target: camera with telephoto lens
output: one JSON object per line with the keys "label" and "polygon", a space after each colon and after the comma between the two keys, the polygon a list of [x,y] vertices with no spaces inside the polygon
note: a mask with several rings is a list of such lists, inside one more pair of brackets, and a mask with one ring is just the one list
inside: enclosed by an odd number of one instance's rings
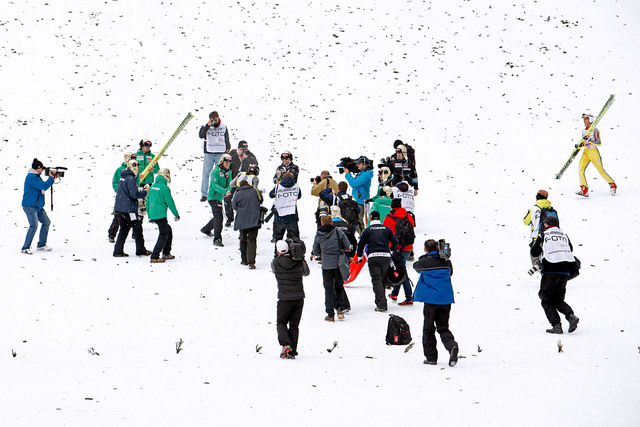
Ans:
{"label": "camera with telephoto lens", "polygon": [[450,244],[445,241],[445,239],[440,239],[438,242],[438,254],[441,259],[448,260],[451,256],[451,251]]}
{"label": "camera with telephoto lens", "polygon": [[52,172],[56,178],[63,178],[67,169],[66,167],[62,167],[58,166],[59,167],[45,167],[44,170],[45,174],[48,175]]}
{"label": "camera with telephoto lens", "polygon": [[310,178],[310,182],[313,184],[317,184],[321,182],[321,180],[322,180],[320,176],[316,176],[315,178]]}
{"label": "camera with telephoto lens", "polygon": [[532,268],[527,271],[530,276],[531,276],[538,271],[542,270],[541,269],[541,266],[539,262],[536,262],[533,266]]}

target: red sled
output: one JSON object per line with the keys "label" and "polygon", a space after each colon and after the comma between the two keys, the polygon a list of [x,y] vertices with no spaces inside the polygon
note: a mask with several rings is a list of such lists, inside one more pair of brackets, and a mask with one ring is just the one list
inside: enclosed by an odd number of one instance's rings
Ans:
{"label": "red sled", "polygon": [[351,282],[356,279],[358,275],[363,268],[366,263],[367,259],[366,253],[365,255],[364,253],[361,259],[360,258],[358,263],[356,263],[352,261],[349,266],[350,272],[348,279],[343,282],[343,284],[347,284]]}

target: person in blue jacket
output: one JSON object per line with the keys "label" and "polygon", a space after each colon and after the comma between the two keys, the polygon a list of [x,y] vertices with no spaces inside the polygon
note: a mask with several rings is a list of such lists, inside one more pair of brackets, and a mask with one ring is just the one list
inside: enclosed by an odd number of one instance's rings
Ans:
{"label": "person in blue jacket", "polygon": [[42,251],[51,251],[51,247],[46,246],[50,221],[44,209],[45,197],[45,192],[54,184],[55,172],[50,171],[48,178],[45,182],[41,177],[44,167],[42,162],[35,158],[25,180],[22,204],[23,209],[28,219],[29,225],[25,241],[21,250],[23,254],[32,254],[30,247],[38,227],[38,221],[42,224],[37,245],[37,250]]}
{"label": "person in blue jacket", "polygon": [[360,156],[355,162],[358,169],[357,171],[352,171],[346,168],[344,168],[345,177],[352,189],[352,194],[360,209],[359,212],[359,220],[358,231],[361,235],[365,227],[365,222],[364,217],[366,200],[370,199],[370,192],[371,182],[373,178],[373,171],[368,158],[364,156]]}
{"label": "person in blue jacket", "polygon": [[425,250],[426,254],[422,256],[413,264],[413,268],[420,274],[420,278],[416,286],[414,294],[414,302],[424,302],[423,348],[426,359],[423,364],[436,365],[438,355],[436,344],[435,331],[439,333],[442,342],[449,354],[449,366],[455,366],[458,359],[458,345],[449,329],[449,321],[451,306],[454,301],[454,295],[451,280],[453,269],[451,261],[440,257],[438,251],[438,243],[434,240],[430,239],[425,241]]}

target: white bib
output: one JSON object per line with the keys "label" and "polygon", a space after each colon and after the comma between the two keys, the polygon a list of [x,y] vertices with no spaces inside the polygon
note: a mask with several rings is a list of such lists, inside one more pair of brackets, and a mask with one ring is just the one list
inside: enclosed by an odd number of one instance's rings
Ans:
{"label": "white bib", "polygon": [[221,123],[217,128],[211,126],[207,131],[205,143],[205,152],[210,153],[224,153],[226,150],[225,134],[227,129],[226,125]]}
{"label": "white bib", "polygon": [[414,191],[412,187],[409,187],[408,191],[404,192],[400,191],[397,187],[393,187],[392,192],[393,190],[393,197],[400,199],[402,203],[401,207],[405,209],[409,212],[414,212],[415,205],[414,196]]}
{"label": "white bib", "polygon": [[293,187],[287,188],[281,185],[277,185],[275,195],[275,207],[279,216],[282,217],[282,216],[291,215],[296,213],[296,205],[300,191],[297,183],[292,186]]}
{"label": "white bib", "polygon": [[569,240],[565,233],[557,227],[553,227],[544,231],[542,246],[543,250],[543,258],[552,263],[557,263],[566,261],[571,262],[576,261],[571,251],[569,244]]}

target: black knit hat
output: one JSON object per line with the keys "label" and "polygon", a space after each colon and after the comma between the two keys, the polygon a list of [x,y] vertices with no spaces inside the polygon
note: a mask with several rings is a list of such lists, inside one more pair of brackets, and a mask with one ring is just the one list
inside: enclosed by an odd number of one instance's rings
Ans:
{"label": "black knit hat", "polygon": [[246,148],[248,147],[248,143],[245,141],[243,140],[238,143],[238,148]]}
{"label": "black knit hat", "polygon": [[540,200],[542,199],[546,200],[548,197],[548,193],[546,190],[540,189],[536,195],[536,200]]}
{"label": "black knit hat", "polygon": [[392,209],[399,208],[403,207],[402,206],[402,202],[401,199],[397,198],[393,198],[391,202],[391,205],[390,205]]}
{"label": "black knit hat", "polygon": [[44,167],[43,163],[36,158],[34,158],[33,162],[31,167],[34,169],[42,168]]}

